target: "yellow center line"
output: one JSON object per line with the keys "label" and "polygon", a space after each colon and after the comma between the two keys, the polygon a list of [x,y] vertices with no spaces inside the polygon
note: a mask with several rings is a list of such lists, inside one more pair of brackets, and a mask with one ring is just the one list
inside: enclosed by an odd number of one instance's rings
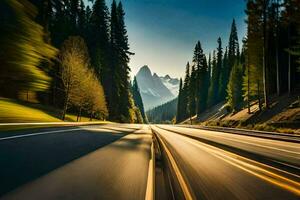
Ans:
{"label": "yellow center line", "polygon": [[184,194],[186,200],[192,200],[194,199],[192,194],[180,171],[178,167],[174,158],[169,150],[161,138],[158,135],[158,138],[160,141],[164,149],[165,150],[170,161],[175,173],[177,177],[182,190]]}

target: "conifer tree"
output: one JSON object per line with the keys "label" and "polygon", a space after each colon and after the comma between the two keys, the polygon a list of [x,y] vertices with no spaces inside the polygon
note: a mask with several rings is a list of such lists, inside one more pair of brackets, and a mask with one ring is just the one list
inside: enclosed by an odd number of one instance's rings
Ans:
{"label": "conifer tree", "polygon": [[94,67],[98,77],[103,84],[108,101],[111,99],[111,95],[110,91],[112,90],[111,85],[112,76],[111,78],[111,71],[109,60],[110,59],[109,54],[109,12],[104,0],[95,0],[92,8],[92,12],[89,21],[89,27],[87,36],[88,38],[88,44],[91,57],[92,64]]}
{"label": "conifer tree", "polygon": [[219,96],[219,100],[221,101],[225,100],[226,96],[226,90],[227,88],[226,81],[228,77],[226,77],[228,73],[229,69],[228,58],[228,51],[227,47],[226,47],[222,63],[222,68],[220,73],[219,88],[219,93],[218,91]]}
{"label": "conifer tree", "polygon": [[137,80],[136,81],[136,77],[135,76],[133,81],[132,88],[132,93],[135,104],[139,109],[144,122],[147,123],[147,119],[144,109],[144,107],[142,99],[140,92],[140,91]]}
{"label": "conifer tree", "polygon": [[216,51],[214,49],[212,57],[212,64],[211,62],[212,69],[212,73],[210,81],[210,86],[208,90],[208,94],[207,105],[208,107],[212,107],[213,106],[215,102],[214,95],[214,81],[213,77],[215,77],[214,72],[216,71],[217,65]]}
{"label": "conifer tree", "polygon": [[183,108],[182,96],[183,94],[183,87],[182,78],[180,78],[179,90],[178,99],[177,108],[176,119],[176,123],[178,123],[182,121],[183,117],[182,118],[183,112],[184,112],[182,108]]}
{"label": "conifer tree", "polygon": [[193,59],[193,62],[196,68],[197,79],[196,82],[196,103],[197,101],[196,111],[197,115],[198,115],[205,110],[207,106],[207,102],[209,75],[207,61],[202,48],[200,41],[198,41],[195,47]]}
{"label": "conifer tree", "polygon": [[227,104],[229,105],[233,112],[234,112],[238,111],[241,105],[242,101],[242,78],[243,75],[242,70],[242,64],[237,62],[234,66],[231,72],[230,76],[230,80],[227,87],[227,94],[228,92],[227,100]]}
{"label": "conifer tree", "polygon": [[221,38],[218,38],[218,45],[217,50],[216,61],[215,65],[212,70],[212,73],[210,89],[210,106],[212,106],[219,102],[220,96],[219,98],[219,94],[220,84],[219,86],[220,80],[220,75],[222,67],[223,52],[222,47],[222,43]]}
{"label": "conifer tree", "polygon": [[188,88],[188,92],[189,110],[189,116],[191,117],[195,115],[196,113],[196,109],[197,95],[196,97],[198,87],[197,80],[197,72],[195,68],[195,65],[193,65],[191,70],[190,83]]}
{"label": "conifer tree", "polygon": [[128,65],[130,60],[129,56],[133,54],[129,51],[129,47],[127,31],[125,25],[124,18],[125,14],[121,2],[117,5],[113,0],[111,8],[110,34],[110,38],[111,58],[110,56],[111,64],[111,74],[112,78],[111,85],[112,89],[111,93],[112,98],[110,101],[111,105],[110,107],[111,115],[115,120],[123,122],[128,122],[132,121],[132,116],[134,106],[132,98],[132,94],[130,92],[130,88],[129,77],[130,69]]}
{"label": "conifer tree", "polygon": [[186,69],[184,82],[182,92],[182,115],[183,119],[186,119],[189,115],[189,92],[190,76],[190,66],[189,61],[186,66]]}

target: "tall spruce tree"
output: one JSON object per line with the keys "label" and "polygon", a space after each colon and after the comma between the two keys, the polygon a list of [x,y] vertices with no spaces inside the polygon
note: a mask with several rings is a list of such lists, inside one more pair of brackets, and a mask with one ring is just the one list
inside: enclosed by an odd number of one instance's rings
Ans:
{"label": "tall spruce tree", "polygon": [[216,64],[214,68],[212,70],[212,75],[210,89],[210,106],[212,106],[218,103],[220,99],[219,95],[220,83],[220,76],[222,68],[223,55],[223,51],[221,38],[218,38],[218,43],[216,59]]}
{"label": "tall spruce tree", "polygon": [[144,123],[148,123],[146,122],[148,121],[145,113],[143,102],[142,99],[140,92],[140,91],[137,80],[136,81],[136,77],[135,76],[133,82],[132,87],[132,91],[133,97],[135,104],[139,109],[141,113]]}
{"label": "tall spruce tree", "polygon": [[200,41],[198,41],[195,47],[194,51],[193,62],[196,68],[196,75],[197,73],[196,80],[196,99],[197,103],[196,110],[197,115],[198,115],[206,109],[207,105],[208,88],[209,76],[208,67],[206,57],[203,52],[203,50]]}
{"label": "tall spruce tree", "polygon": [[90,15],[88,33],[87,35],[88,41],[87,41],[91,57],[92,65],[94,67],[98,77],[103,84],[109,105],[110,105],[112,87],[111,86],[112,76],[111,78],[112,71],[109,61],[110,60],[109,53],[109,12],[104,0],[95,0],[94,5],[93,3],[92,11]]}
{"label": "tall spruce tree", "polygon": [[130,58],[129,56],[133,54],[129,50],[128,36],[124,20],[125,13],[121,2],[117,5],[113,0],[111,8],[110,38],[111,56],[112,88],[112,96],[110,109],[113,119],[118,121],[125,122],[131,122],[135,118],[133,110],[134,106],[132,98],[132,94],[130,92],[130,88],[129,77],[130,69],[128,65]]}
{"label": "tall spruce tree", "polygon": [[187,119],[185,118],[189,117],[189,92],[190,76],[190,66],[189,61],[186,66],[186,69],[184,82],[182,92],[182,106],[183,104],[182,111],[183,111],[182,115],[183,119]]}
{"label": "tall spruce tree", "polygon": [[233,112],[234,112],[238,111],[241,105],[242,101],[242,84],[243,78],[242,80],[243,75],[242,70],[242,64],[237,62],[236,63],[233,68],[230,75],[230,80],[227,87],[227,94],[228,92],[227,100],[227,104],[229,105]]}
{"label": "tall spruce tree", "polygon": [[216,51],[214,50],[213,52],[212,59],[211,63],[212,73],[209,85],[208,92],[207,105],[208,107],[212,107],[215,103],[214,94],[215,90],[214,92],[214,80],[213,78],[215,77],[214,73],[216,70],[217,66],[217,62]]}
{"label": "tall spruce tree", "polygon": [[189,111],[189,116],[192,117],[196,114],[196,110],[197,94],[198,89],[197,78],[197,72],[195,68],[195,65],[193,65],[191,71],[190,79],[190,83],[188,89]]}
{"label": "tall spruce tree", "polygon": [[182,78],[180,78],[179,91],[178,97],[177,108],[176,119],[176,123],[180,123],[183,119],[183,104],[182,100],[183,94],[183,87]]}
{"label": "tall spruce tree", "polygon": [[228,51],[227,47],[226,47],[222,63],[222,66],[220,74],[219,86],[219,90],[218,95],[219,93],[219,99],[220,101],[224,101],[226,97],[226,91],[227,87],[226,82],[228,77],[226,77],[228,73],[229,69],[228,58]]}

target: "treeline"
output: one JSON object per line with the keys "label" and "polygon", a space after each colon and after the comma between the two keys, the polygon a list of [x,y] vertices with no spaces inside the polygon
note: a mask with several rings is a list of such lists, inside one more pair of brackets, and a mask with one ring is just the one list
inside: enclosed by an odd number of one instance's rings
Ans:
{"label": "treeline", "polygon": [[110,11],[103,0],[94,0],[92,8],[86,6],[83,0],[17,0],[13,1],[3,0],[0,4],[1,33],[0,38],[1,53],[0,57],[1,65],[0,84],[1,96],[12,98],[20,98],[24,92],[27,96],[33,96],[41,103],[54,106],[62,109],[62,120],[68,110],[77,112],[79,117],[82,111],[93,117],[104,118],[120,122],[141,122],[140,117],[144,115],[134,101],[129,77],[130,69],[128,65],[131,53],[129,49],[128,37],[124,19],[125,13],[121,2],[117,3],[113,0]]}
{"label": "treeline", "polygon": [[164,104],[156,107],[146,112],[148,119],[150,123],[160,123],[173,124],[175,121],[177,108],[178,100],[177,98]]}
{"label": "treeline", "polygon": [[248,0],[246,9],[247,19],[247,36],[242,40],[243,44],[241,50],[239,43],[236,25],[234,19],[231,27],[231,31],[228,45],[223,49],[221,37],[217,41],[217,48],[209,54],[208,58],[204,55],[201,43],[198,41],[195,47],[192,65],[187,62],[185,79],[180,81],[180,90],[178,99],[177,118],[178,123],[186,119],[195,115],[199,115],[205,110],[220,102],[225,101],[229,111],[236,112],[244,107],[248,107],[249,114],[252,103],[257,103],[260,111],[264,109],[268,109],[270,105],[270,95],[280,95],[287,92],[290,94],[299,87],[300,79],[299,69],[300,41],[300,0]]}

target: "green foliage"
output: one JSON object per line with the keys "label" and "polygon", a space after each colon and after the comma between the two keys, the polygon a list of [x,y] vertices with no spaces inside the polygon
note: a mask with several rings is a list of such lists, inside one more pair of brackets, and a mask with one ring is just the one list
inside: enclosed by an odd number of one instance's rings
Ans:
{"label": "green foliage", "polygon": [[183,86],[182,79],[180,79],[179,90],[178,101],[177,106],[176,121],[177,123],[182,121],[184,119],[183,116],[183,111],[184,113],[183,106]]}
{"label": "green foliage", "polygon": [[64,121],[66,112],[70,104],[75,106],[79,109],[80,113],[82,109],[87,111],[91,117],[97,113],[103,118],[107,117],[108,113],[103,89],[100,83],[95,75],[94,71],[90,69],[90,61],[86,45],[84,41],[81,37],[70,37],[64,42],[60,53],[61,73],[60,72],[63,85],[63,89],[65,92],[65,100],[62,118]]}
{"label": "green foliage", "polygon": [[1,22],[3,22],[1,26],[0,43],[0,47],[1,51],[0,56],[0,60],[1,64],[0,69],[0,83],[1,95],[12,96],[16,96],[21,91],[40,91],[47,90],[49,86],[51,78],[47,74],[48,69],[44,68],[42,64],[44,62],[49,62],[56,54],[57,50],[44,41],[45,34],[42,26],[33,21],[37,13],[36,9],[32,4],[25,0],[12,1],[8,0],[5,0],[0,3],[1,13]]}
{"label": "green foliage", "polygon": [[240,107],[243,100],[242,95],[242,79],[243,75],[242,64],[238,63],[236,63],[233,68],[230,75],[230,80],[227,87],[227,95],[228,93],[227,99],[227,103],[231,108],[234,112],[238,111]]}
{"label": "green foliage", "polygon": [[218,45],[216,58],[214,54],[213,57],[213,61],[212,76],[209,91],[209,106],[212,106],[218,103],[220,99],[220,97],[219,95],[221,86],[220,83],[220,76],[223,64],[222,65],[223,59],[223,51],[221,38],[218,38]]}
{"label": "green foliage", "polygon": [[142,99],[139,88],[136,78],[135,76],[133,81],[132,88],[132,93],[135,104],[138,109],[139,115],[141,115],[143,120],[142,121],[143,122],[140,122],[141,120],[137,120],[139,121],[139,123],[145,122],[146,123],[148,122],[147,117],[144,110],[144,107]]}
{"label": "green foliage", "polygon": [[209,74],[207,62],[206,58],[201,45],[200,41],[198,41],[195,47],[193,59],[193,62],[196,67],[196,74],[197,74],[196,78],[197,80],[195,81],[197,85],[196,86],[196,99],[197,103],[196,110],[196,114],[199,114],[205,110],[207,106],[207,102],[209,79],[210,75]]}

